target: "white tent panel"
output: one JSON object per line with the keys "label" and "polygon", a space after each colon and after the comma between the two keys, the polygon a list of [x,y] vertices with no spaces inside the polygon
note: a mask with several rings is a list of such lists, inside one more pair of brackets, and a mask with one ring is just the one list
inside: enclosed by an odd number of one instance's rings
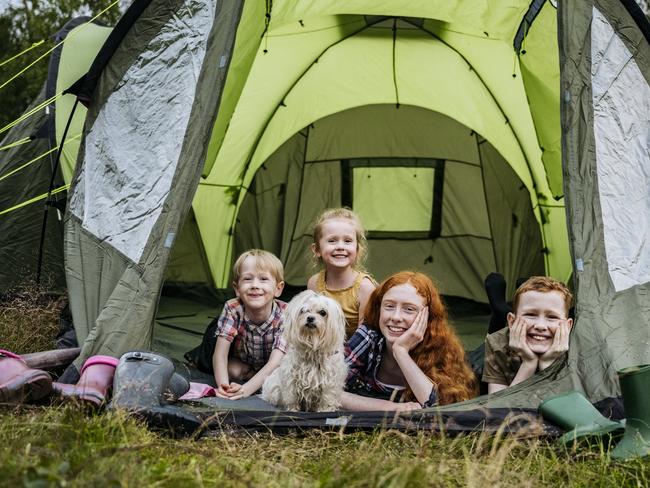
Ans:
{"label": "white tent panel", "polygon": [[650,212],[650,88],[630,52],[598,9],[594,8],[591,33],[592,37],[592,90],[594,110],[594,126],[599,194],[604,228],[605,244],[609,273],[617,292],[650,281]]}
{"label": "white tent panel", "polygon": [[123,80],[104,104],[86,138],[85,161],[71,197],[70,209],[83,223],[84,228],[101,240],[107,242],[134,262],[138,262],[154,225],[163,209],[163,204],[169,191],[179,158],[199,75],[204,58],[207,40],[215,15],[215,2],[211,0],[188,0],[182,16],[174,16],[149,43],[124,75]]}

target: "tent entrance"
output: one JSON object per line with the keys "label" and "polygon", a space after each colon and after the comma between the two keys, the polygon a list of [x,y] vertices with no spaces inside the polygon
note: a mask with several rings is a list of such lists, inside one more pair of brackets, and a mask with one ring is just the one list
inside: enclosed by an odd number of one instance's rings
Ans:
{"label": "tent entrance", "polygon": [[[313,270],[310,265],[311,224],[324,208],[347,205],[358,212],[368,231],[369,253],[367,268],[379,281],[401,269],[418,269],[433,277],[444,295],[466,300],[450,300],[451,315],[466,347],[471,350],[483,340],[488,320],[487,309],[478,305],[470,306],[468,300],[481,303],[486,301],[482,280],[493,270],[501,271],[512,288],[518,277],[544,273],[541,234],[532,210],[528,191],[511,167],[487,140],[451,118],[419,107],[384,104],[364,106],[340,112],[317,121],[292,136],[267,159],[257,172],[240,207],[234,231],[234,258],[244,251],[254,247],[272,251],[285,263],[285,280],[290,287],[304,287]],[[220,299],[190,297],[207,266],[199,249],[191,246],[196,226],[192,213],[176,245],[167,279],[181,284],[161,300],[153,343],[157,350],[166,350],[179,357],[180,350],[170,350],[165,344],[181,344],[188,349],[197,342],[210,317],[217,315],[230,290],[217,290]],[[186,303],[177,303],[182,297],[192,299]]]}
{"label": "tent entrance", "polygon": [[449,117],[420,107],[383,104],[349,109],[316,121],[291,137],[268,158],[257,172],[240,207],[234,231],[234,256],[252,247],[264,248],[277,254],[285,265],[285,278],[289,284],[304,285],[313,271],[310,267],[311,224],[324,208],[347,205],[357,211],[369,232],[369,257],[366,268],[379,280],[401,269],[418,269],[432,276],[439,284],[443,294],[485,302],[483,280],[490,271],[499,270],[512,285],[518,277],[544,273],[543,247],[539,227],[534,216],[528,191],[511,167],[486,139]]}

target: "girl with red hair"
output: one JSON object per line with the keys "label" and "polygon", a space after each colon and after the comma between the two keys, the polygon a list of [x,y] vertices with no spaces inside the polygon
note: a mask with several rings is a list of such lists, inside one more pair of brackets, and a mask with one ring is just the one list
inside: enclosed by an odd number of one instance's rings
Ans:
{"label": "girl with red hair", "polygon": [[446,310],[441,300],[439,292],[429,277],[419,272],[399,272],[389,277],[371,294],[364,314],[365,320],[349,340],[346,346],[346,362],[350,368],[342,401],[343,408],[351,410],[408,410],[468,400],[478,393],[476,380],[472,371],[465,361],[465,353],[460,341],[448,323]]}

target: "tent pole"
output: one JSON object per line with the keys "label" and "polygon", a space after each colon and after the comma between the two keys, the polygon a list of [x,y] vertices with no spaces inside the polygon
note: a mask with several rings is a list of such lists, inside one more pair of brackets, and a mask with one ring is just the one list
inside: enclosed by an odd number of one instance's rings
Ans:
{"label": "tent pole", "polygon": [[61,156],[69,128],[79,101],[77,97],[72,108],[63,133],[61,142],[58,148],[52,171],[46,201],[45,199],[43,218],[40,239],[38,260],[36,278],[36,286],[40,285],[45,237],[49,208],[52,204],[51,200],[51,196],[58,167],[59,167]]}

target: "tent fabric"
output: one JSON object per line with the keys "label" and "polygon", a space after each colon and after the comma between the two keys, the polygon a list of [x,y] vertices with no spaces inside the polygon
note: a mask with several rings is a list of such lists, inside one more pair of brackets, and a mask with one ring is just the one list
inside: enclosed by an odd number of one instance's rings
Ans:
{"label": "tent fabric", "polygon": [[[646,109],[633,124],[626,123],[628,106],[609,103],[619,98],[622,88],[631,98],[647,90],[650,73],[650,46],[643,33],[649,28],[640,29],[624,4],[611,0],[578,3],[562,15],[561,55],[564,60],[562,67],[563,156],[565,164],[565,183],[568,207],[568,227],[571,231],[572,251],[575,262],[576,308],[577,320],[573,328],[568,364],[573,387],[585,391],[593,401],[618,393],[617,369],[649,363],[650,287],[647,281],[619,291],[611,274],[611,264],[624,255],[612,256],[608,251],[608,230],[612,224],[606,206],[613,202],[633,209],[637,217],[628,229],[619,230],[618,240],[633,237],[634,243],[645,230],[646,202],[627,190],[636,188],[633,178],[644,177],[634,170],[640,162],[631,160],[631,154],[638,154],[645,169],[646,183],[649,150],[648,125],[650,115],[646,99],[642,104]],[[614,155],[617,159],[617,171],[609,176],[615,181],[626,182],[603,200],[600,182]],[[603,119],[621,122],[606,138],[597,138]],[[630,75],[640,71],[642,78],[632,77],[634,84],[622,87],[615,79],[630,80]],[[648,253],[647,240],[638,248],[640,257]],[[602,94],[594,106],[594,92]],[[614,83],[602,84],[609,77]],[[584,19],[579,23],[571,19]]]}
{"label": "tent fabric", "polygon": [[[318,413],[304,412],[286,412],[278,410],[256,396],[234,401],[212,397],[193,401],[185,401],[138,412],[151,426],[186,435],[206,430],[236,430],[284,433],[311,428],[328,429],[340,431],[367,430],[387,428],[408,432],[419,430],[442,432],[446,435],[455,436],[477,431],[518,435],[522,436],[555,438],[563,433],[563,429],[542,417],[536,409],[494,408],[489,410],[481,409],[454,412],[436,408],[401,414],[390,412],[359,412],[343,411]],[[603,415],[613,420],[625,418],[621,398],[612,397],[598,402],[593,406]]]}
{"label": "tent fabric", "polygon": [[[647,21],[625,0],[592,0],[554,3],[525,0],[496,0],[488,4],[466,0],[312,2],[304,0],[261,2],[229,0],[136,1],[104,45],[82,85],[82,97],[89,105],[74,174],[65,230],[66,275],[74,323],[83,346],[77,367],[91,354],[119,355],[130,349],[151,347],[154,317],[165,275],[179,288],[206,286],[221,294],[229,285],[231,264],[237,252],[254,244],[275,251],[285,263],[290,285],[305,285],[310,223],[321,208],[351,202],[369,223],[372,249],[368,268],[380,278],[404,266],[423,269],[439,281],[444,293],[475,299],[482,297],[482,278],[496,267],[513,284],[518,276],[542,272],[566,281],[573,274],[577,298],[577,315],[568,356],[524,383],[493,395],[438,410],[447,413],[489,408],[533,408],[549,395],[577,388],[593,401],[618,395],[617,368],[650,362],[647,227],[638,217],[647,215],[648,107],[649,53]],[[383,227],[395,201],[420,210],[401,221]],[[395,193],[371,206],[377,191]],[[372,190],[359,182],[364,179],[379,182]],[[409,178],[414,190],[400,193]]]}
{"label": "tent fabric", "polygon": [[[237,202],[230,198],[238,188],[246,189],[259,168],[278,147],[294,134],[323,117],[360,105],[383,103],[410,104],[452,116],[491,142],[513,168],[529,191],[532,205],[542,228],[543,246],[547,273],[566,280],[570,274],[563,220],[564,210],[562,202],[556,202],[550,192],[517,63],[513,63],[511,43],[501,43],[491,37],[486,40],[465,33],[462,28],[425,20],[421,27],[412,21],[378,21],[362,17],[317,17],[307,23],[283,24],[269,31],[268,40],[260,48],[223,142],[214,162],[206,161],[206,165],[219,169],[202,180],[193,206],[204,241],[215,235],[230,242],[244,191],[239,191]],[[205,250],[218,287],[226,286],[232,254],[232,244]],[[215,211],[225,219],[216,221],[210,217]],[[435,59],[437,63],[421,63],[421,59]],[[249,152],[241,151],[241,147],[252,147]],[[546,66],[537,66],[541,74]],[[320,93],[314,101],[311,93]]]}
{"label": "tent fabric", "polygon": [[[98,137],[97,142],[86,137],[81,148],[66,226],[66,270],[70,302],[82,350],[75,364],[78,369],[86,358],[100,351],[108,355],[118,356],[129,349],[150,347],[154,315],[171,247],[189,209],[201,169],[196,163],[204,157],[211,123],[215,118],[227,65],[215,70],[205,61],[229,56],[241,10],[239,2],[214,2],[209,0],[150,3],[138,20],[141,29],[129,29],[99,78],[87,120],[88,134],[101,128],[112,134],[116,128],[127,129],[129,145],[122,146],[122,138]],[[129,155],[148,145],[150,139],[166,118],[168,103],[174,104],[174,119],[183,129],[174,143],[178,150],[141,159],[143,173],[134,173]],[[125,199],[116,209],[131,223],[113,232],[107,222],[113,218],[110,202],[123,187],[139,195],[136,199],[120,193]],[[114,106],[123,100],[122,89],[135,96],[152,95],[149,107],[141,106],[139,111],[114,112]],[[182,101],[172,89],[162,100],[154,98],[156,92],[169,84],[191,90]],[[183,56],[162,56],[167,63],[147,62],[152,53],[141,53],[148,46],[160,53],[175,52]],[[186,50],[183,41],[190,34],[194,49]],[[102,226],[89,219],[92,211],[101,217]],[[103,122],[114,115],[119,118],[119,126]],[[134,236],[134,242],[129,242],[123,235]],[[204,21],[194,23],[195,16]]]}
{"label": "tent fabric", "polygon": [[[81,221],[83,228],[111,246],[134,263],[140,260],[153,226],[158,220],[163,210],[164,197],[169,191],[179,160],[182,145],[178,144],[186,132],[198,77],[204,61],[207,39],[214,16],[214,5],[197,2],[178,16],[171,16],[148,43],[140,55],[122,75],[119,88],[111,93],[104,102],[85,138],[84,156],[87,162],[76,176],[76,184],[71,196],[69,211]],[[139,131],[131,131],[131,119],[138,125]],[[159,99],[166,100],[165,104],[154,103]],[[114,133],[115,128],[122,128],[122,132]]]}
{"label": "tent fabric", "polygon": [[[598,145],[614,152],[619,151],[620,160],[626,160],[628,139],[635,140],[638,126],[647,127],[650,112],[639,113],[640,119],[632,126],[623,124],[605,139],[596,139],[598,110],[604,109],[605,113],[600,115],[620,121],[626,119],[625,106],[605,103],[594,105],[593,90],[602,85],[600,75],[616,80],[618,74],[625,78],[628,70],[635,71],[633,63],[643,75],[643,80],[635,79],[635,87],[628,86],[626,91],[645,90],[642,83],[648,83],[650,70],[650,46],[633,18],[622,4],[614,0],[597,1],[570,5],[560,3],[560,47],[562,82],[562,110],[564,181],[572,254],[575,262],[576,314],[567,357],[526,381],[495,394],[448,407],[452,409],[470,409],[477,405],[489,408],[537,406],[544,398],[571,390],[583,391],[593,402],[621,395],[616,372],[623,368],[650,362],[649,336],[650,316],[650,283],[639,283],[623,291],[617,291],[610,275],[605,235],[605,222],[598,182],[601,164],[608,164],[598,154]],[[616,200],[635,207],[638,215],[644,215],[643,202],[626,192],[615,195]],[[617,96],[619,89],[616,82],[606,86],[599,101]],[[626,170],[620,168],[609,177],[626,182]],[[649,140],[645,129],[643,165],[647,166]],[[629,52],[619,48],[621,40]],[[638,232],[644,232],[643,226],[635,226]],[[584,52],[593,52],[593,56],[584,56]],[[612,73],[610,66],[620,68]]]}
{"label": "tent fabric", "polygon": [[[36,196],[47,193],[51,175],[53,160],[47,155],[12,175],[9,174],[28,162],[33,160],[50,150],[50,142],[46,133],[44,137],[32,139],[29,143],[13,147],[0,154],[0,212],[7,211],[0,216],[2,224],[2,246],[0,246],[0,259],[4,265],[0,267],[1,294],[7,293],[36,277],[43,219],[43,204],[31,204],[15,210],[10,209]],[[60,221],[55,217],[48,220],[45,234],[46,244],[43,249],[42,280],[54,290],[62,290],[65,286],[63,263],[62,227]],[[2,145],[34,135],[48,120],[47,114],[42,110],[13,127],[2,141]],[[36,106],[45,100],[45,86],[32,105]]]}
{"label": "tent fabric", "polygon": [[603,215],[605,246],[609,272],[616,291],[620,291],[650,281],[650,248],[645,244],[650,238],[650,220],[638,219],[638,215],[650,215],[650,169],[647,164],[650,156],[647,137],[650,132],[650,121],[647,116],[650,111],[650,88],[636,62],[630,62],[632,55],[621,39],[615,35],[612,27],[597,7],[594,7],[592,34],[592,92],[594,111],[594,134],[597,164],[599,198]]}
{"label": "tent fabric", "polygon": [[[5,293],[34,279],[37,273],[39,250],[42,246],[41,284],[49,290],[58,291],[65,289],[63,258],[63,238],[62,213],[65,207],[66,195],[65,190],[52,197],[54,206],[44,206],[59,145],[75,99],[73,95],[63,95],[33,115],[20,122],[7,133],[0,146],[28,137],[31,141],[0,152],[0,260],[3,264],[0,270],[0,293]],[[88,21],[88,17],[79,17],[69,21],[55,36],[56,41],[66,40],[55,48],[50,57],[47,79],[41,92],[30,107],[36,107],[60,93],[84,74],[109,32],[109,28]],[[70,181],[85,115],[85,108],[77,107],[54,179],[54,188],[64,188]],[[45,211],[49,212],[43,242],[41,236]],[[36,202],[24,204],[35,198]]]}
{"label": "tent fabric", "polygon": [[[69,40],[65,42],[61,51],[58,67],[51,78],[54,83],[55,93],[62,93],[78,80],[91,63],[110,32],[110,27],[86,23],[77,28]],[[75,168],[86,112],[84,107],[77,106],[71,121],[69,119],[75,100],[75,96],[65,95],[56,101],[55,120],[54,124],[56,141],[62,141],[66,124],[70,124],[61,156],[60,166],[64,182],[69,183]]]}
{"label": "tent fabric", "polygon": [[526,34],[521,43],[519,50],[519,57],[522,77],[535,126],[536,133],[542,153],[542,159],[550,191],[555,200],[561,199],[564,193],[563,188],[562,166],[560,146],[561,133],[559,115],[560,92],[559,75],[549,78],[545,73],[554,72],[559,63],[559,56],[557,39],[546,34],[557,24],[557,13],[551,2],[536,2],[543,4],[531,25],[527,25]]}

